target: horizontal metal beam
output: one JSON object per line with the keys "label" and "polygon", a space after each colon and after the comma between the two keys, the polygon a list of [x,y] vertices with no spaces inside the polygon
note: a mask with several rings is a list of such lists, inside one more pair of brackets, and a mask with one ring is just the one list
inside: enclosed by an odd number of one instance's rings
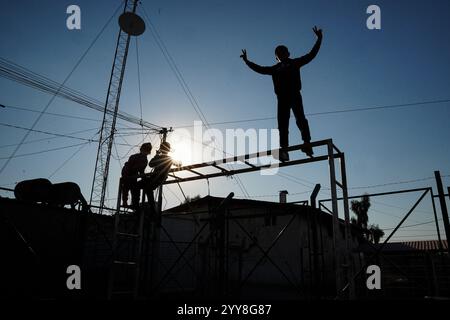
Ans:
{"label": "horizontal metal beam", "polygon": [[[246,160],[268,156],[279,153],[281,149],[273,149],[270,150],[226,158],[213,161],[172,168],[170,171],[169,176],[173,179],[168,179],[163,183],[164,185],[169,184],[206,179],[217,177],[228,176],[278,167],[283,167],[326,160],[328,159],[328,155],[289,161],[274,164],[258,165],[251,164]],[[241,162],[250,167],[240,169],[228,170],[219,166],[220,164]],[[314,147],[326,146],[330,144],[333,144],[331,139],[310,142],[309,146]],[[300,150],[305,147],[305,143],[284,148],[283,151],[290,152]],[[221,171],[220,172],[206,173],[202,173],[193,169],[205,168],[207,167],[213,167]],[[174,175],[175,172],[182,172],[182,171],[194,173],[196,176],[185,177],[181,178]],[[343,153],[339,152],[332,155],[335,158],[342,158]]]}
{"label": "horizontal metal beam", "polygon": [[211,165],[214,167],[222,171],[223,172],[228,172],[230,171],[217,165]]}
{"label": "horizontal metal beam", "polygon": [[[195,176],[183,178],[178,177],[175,179],[167,180],[163,183],[164,185],[182,182],[185,182],[212,178],[239,174],[251,172],[258,171],[270,168],[270,165],[263,165],[259,166],[252,167],[239,169],[224,171],[226,172],[221,172],[205,174],[202,176]],[[329,156],[320,156],[318,157],[308,158],[290,161],[278,163],[277,166],[280,167],[284,167],[301,164],[310,163],[327,160]],[[339,157],[339,155],[335,153],[334,157]]]}
{"label": "horizontal metal beam", "polygon": [[204,174],[198,172],[192,169],[189,169],[187,170],[199,176],[204,176]]}
{"label": "horizontal metal beam", "polygon": [[[227,158],[196,164],[184,166],[179,167],[171,169],[170,173],[171,172],[185,171],[191,169],[213,166],[227,163],[244,162],[248,162],[245,160],[262,157],[268,156],[279,153],[280,149],[273,149],[271,150],[263,151],[239,156],[235,156]],[[326,140],[322,140],[310,143],[310,146],[313,147],[324,146],[331,142],[331,138]],[[302,144],[300,145],[291,146],[282,150],[289,152],[300,150],[306,145]]]}
{"label": "horizontal metal beam", "polygon": [[[449,197],[450,196],[450,192],[446,194],[444,194],[445,197]],[[433,198],[439,198],[439,195],[433,195]]]}
{"label": "horizontal metal beam", "polygon": [[[431,188],[427,187],[429,188],[424,188],[410,189],[395,191],[378,193],[370,194],[366,194],[354,196],[347,197],[350,199],[360,198],[365,195],[372,196],[381,196],[388,195],[405,193],[423,191],[430,190]],[[319,203],[324,202],[328,202],[333,200],[331,199],[321,199],[323,200],[319,200]],[[336,199],[339,200],[343,200],[343,197],[340,197]]]}

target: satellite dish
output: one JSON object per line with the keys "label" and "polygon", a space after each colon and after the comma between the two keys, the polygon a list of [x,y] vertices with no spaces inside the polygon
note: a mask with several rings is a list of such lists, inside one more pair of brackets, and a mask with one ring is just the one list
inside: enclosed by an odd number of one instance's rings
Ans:
{"label": "satellite dish", "polygon": [[143,20],[137,15],[131,12],[124,12],[119,18],[119,23],[121,30],[130,35],[134,36],[138,36],[142,34],[145,30],[145,24]]}

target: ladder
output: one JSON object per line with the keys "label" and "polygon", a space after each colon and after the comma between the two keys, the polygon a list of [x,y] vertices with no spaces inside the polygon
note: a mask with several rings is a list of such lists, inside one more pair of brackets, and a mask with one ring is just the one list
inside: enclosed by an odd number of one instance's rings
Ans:
{"label": "ladder", "polygon": [[[121,204],[122,181],[120,179],[116,210],[114,216],[114,222],[112,248],[112,257],[110,267],[107,298],[110,300],[117,296],[121,297],[128,296],[135,300],[138,296],[139,288],[140,272],[142,252],[142,246],[145,210],[142,206],[137,210],[130,213],[123,210]],[[130,274],[132,275],[131,286],[129,286],[130,281],[122,278]],[[124,251],[128,251],[128,256],[124,256]],[[128,287],[124,288],[124,284],[128,284]]]}

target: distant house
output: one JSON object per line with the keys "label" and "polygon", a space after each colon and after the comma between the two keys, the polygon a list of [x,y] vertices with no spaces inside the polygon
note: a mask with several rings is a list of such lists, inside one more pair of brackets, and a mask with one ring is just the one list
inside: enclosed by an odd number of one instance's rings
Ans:
{"label": "distant house", "polygon": [[[448,247],[448,240],[442,240],[440,244],[438,240],[424,240],[420,241],[415,241],[395,242],[375,245],[365,244],[360,245],[358,249],[371,263],[379,265],[381,269],[382,294],[385,298],[410,298],[437,297],[450,297],[450,260],[447,253]],[[368,296],[381,294],[375,292],[369,293],[365,290],[362,290],[360,296]],[[378,255],[374,254],[379,251]]]}
{"label": "distant house", "polygon": [[[422,240],[420,241],[415,241],[393,242],[387,243],[383,248],[382,252],[385,254],[406,253],[430,253],[437,252],[441,251],[440,244],[438,240]],[[367,245],[361,245],[360,248],[363,251],[368,252],[372,251],[381,247],[381,244],[371,246]],[[444,250],[448,250],[448,243],[446,239],[441,241],[443,251]]]}

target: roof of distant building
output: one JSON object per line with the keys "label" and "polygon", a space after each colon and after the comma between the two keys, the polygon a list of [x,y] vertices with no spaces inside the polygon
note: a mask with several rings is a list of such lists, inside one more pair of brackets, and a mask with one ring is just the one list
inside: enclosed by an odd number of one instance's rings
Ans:
{"label": "roof of distant building", "polygon": [[[397,242],[387,243],[383,248],[382,252],[406,252],[429,251],[436,251],[440,250],[439,240],[422,240],[420,241],[413,241]],[[359,249],[367,252],[374,251],[380,248],[382,244],[371,245],[369,244],[362,244]],[[444,250],[448,250],[448,244],[447,240],[442,240],[442,245]]]}
{"label": "roof of distant building", "polygon": [[[188,203],[184,203],[166,210],[165,209],[165,213],[189,213],[197,209],[204,208],[205,205],[208,205],[213,208],[219,206],[220,204],[225,198],[221,197],[207,196],[203,197],[195,200]],[[265,201],[249,199],[244,199],[232,198],[230,204],[235,208],[237,207],[241,209],[248,208],[260,207],[281,208],[288,208],[299,209],[307,207],[307,206],[296,203],[285,203]]]}

